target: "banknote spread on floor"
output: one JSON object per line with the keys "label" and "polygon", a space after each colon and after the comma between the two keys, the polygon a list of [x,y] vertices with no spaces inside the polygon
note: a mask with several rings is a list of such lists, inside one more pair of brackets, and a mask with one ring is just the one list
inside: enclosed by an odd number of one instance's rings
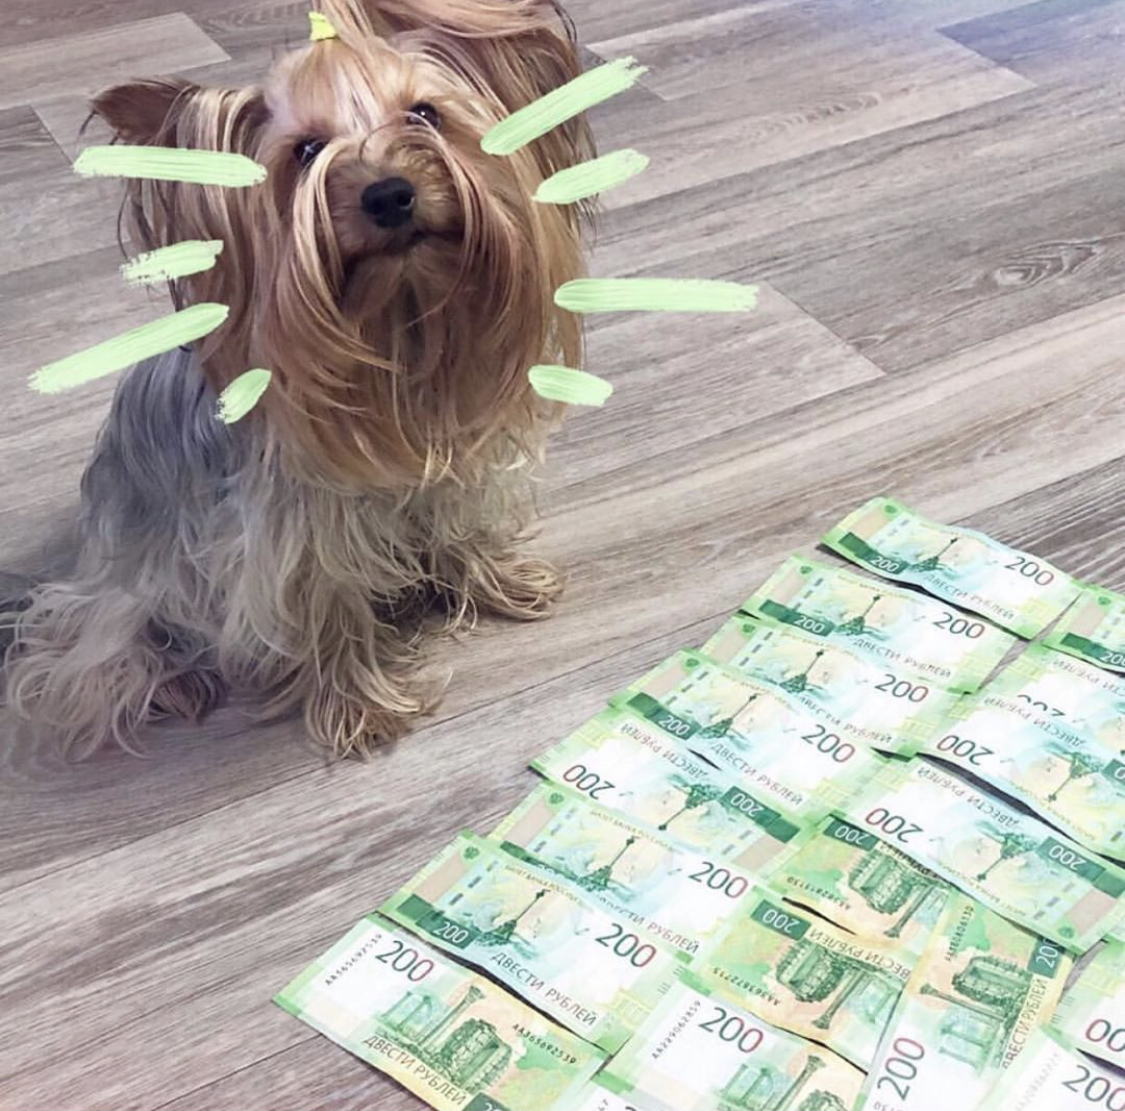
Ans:
{"label": "banknote spread on floor", "polygon": [[1125,598],[975,531],[935,523],[893,499],[878,496],[847,516],[822,542],[853,566],[794,554],[699,646],[686,646],[607,698],[606,708],[535,757],[527,797],[490,832],[465,831],[274,998],[281,1007],[444,1111],[1125,1111],[1125,767]]}

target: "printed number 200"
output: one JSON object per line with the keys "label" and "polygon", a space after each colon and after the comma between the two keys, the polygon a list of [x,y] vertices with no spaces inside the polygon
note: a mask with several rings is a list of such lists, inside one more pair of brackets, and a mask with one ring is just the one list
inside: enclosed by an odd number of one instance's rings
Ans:
{"label": "printed number 200", "polygon": [[899,1037],[891,1044],[895,1055],[888,1058],[883,1067],[883,1072],[875,1087],[880,1088],[886,1085],[893,1089],[900,1099],[908,1099],[911,1084],[917,1077],[917,1063],[925,1057],[925,1048],[920,1043],[905,1037]]}

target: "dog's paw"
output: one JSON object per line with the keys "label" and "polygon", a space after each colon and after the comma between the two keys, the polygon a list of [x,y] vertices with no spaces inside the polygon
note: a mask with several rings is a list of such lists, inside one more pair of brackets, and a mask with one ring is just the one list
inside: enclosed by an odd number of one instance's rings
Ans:
{"label": "dog's paw", "polygon": [[481,593],[477,598],[478,605],[498,615],[516,620],[529,621],[539,620],[549,616],[555,602],[563,590],[563,581],[557,569],[548,561],[535,557],[512,556],[489,567],[492,574],[480,582]]}
{"label": "dog's paw", "polygon": [[149,710],[150,720],[170,716],[178,717],[194,723],[200,722],[207,714],[218,706],[225,694],[225,686],[217,672],[203,669],[194,669],[175,674],[162,681],[154,691]]}
{"label": "dog's paw", "polygon": [[374,704],[356,695],[349,695],[338,689],[321,687],[306,703],[305,712],[306,726],[312,739],[338,757],[354,756],[365,757],[372,755],[380,746],[398,740],[409,731],[415,719],[430,709],[427,700],[418,693],[405,687],[398,690],[392,706]]}

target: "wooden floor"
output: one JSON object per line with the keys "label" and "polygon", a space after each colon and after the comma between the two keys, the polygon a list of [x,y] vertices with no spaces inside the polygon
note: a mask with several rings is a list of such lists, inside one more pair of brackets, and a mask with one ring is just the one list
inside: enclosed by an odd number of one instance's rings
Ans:
{"label": "wooden floor", "polygon": [[[570,570],[570,590],[549,626],[493,626],[440,657],[455,674],[442,710],[428,726],[368,764],[327,765],[293,723],[253,729],[228,712],[200,728],[156,732],[147,761],[111,753],[78,767],[6,737],[0,742],[0,1101],[3,1111],[254,1109],[400,1111],[422,1105],[270,1004],[270,995],[465,827],[485,831],[534,784],[525,761],[590,716],[613,690],[679,645],[699,640],[791,550],[803,549],[863,498],[888,491],[940,519],[973,525],[1110,587],[1125,588],[1125,2],[1049,0],[574,0],[571,8],[592,57],[634,54],[653,68],[642,85],[596,112],[601,149],[636,146],[654,159],[648,172],[607,197],[594,271],[760,281],[762,309],[749,317],[624,316],[593,321],[589,367],[618,388],[605,410],[577,413],[553,452],[540,547]],[[182,71],[209,82],[254,80],[278,50],[305,37],[304,4],[251,0],[38,0],[8,6],[0,30],[0,379],[7,416],[0,428],[0,569],[28,571],[73,510],[77,480],[113,383],[45,399],[24,385],[34,367],[165,312],[161,298],[126,290],[117,278],[116,189],[71,174],[86,93],[125,75]]]}

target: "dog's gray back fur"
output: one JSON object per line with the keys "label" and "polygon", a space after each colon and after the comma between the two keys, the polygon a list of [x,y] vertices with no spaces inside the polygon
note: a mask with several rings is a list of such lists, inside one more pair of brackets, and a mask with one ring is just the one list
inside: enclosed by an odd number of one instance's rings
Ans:
{"label": "dog's gray back fur", "polygon": [[90,544],[83,554],[88,559],[113,561],[114,577],[127,584],[153,547],[172,547],[186,542],[192,548],[205,541],[198,528],[228,494],[245,461],[247,432],[217,419],[217,398],[202,373],[193,349],[178,348],[137,364],[121,380],[81,484],[81,527]]}

